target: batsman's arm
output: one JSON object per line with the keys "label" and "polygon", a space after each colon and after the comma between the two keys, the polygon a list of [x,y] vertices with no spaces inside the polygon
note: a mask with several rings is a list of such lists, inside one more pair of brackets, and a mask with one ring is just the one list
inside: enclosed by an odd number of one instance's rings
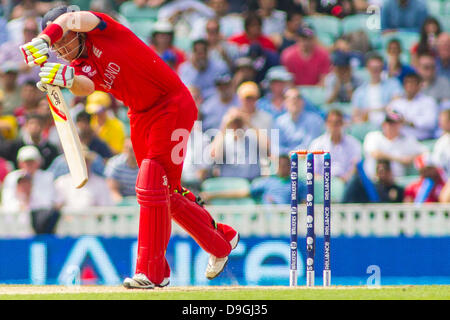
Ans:
{"label": "batsman's arm", "polygon": [[95,90],[95,86],[93,81],[87,77],[83,75],[75,75],[73,84],[71,88],[69,90],[76,96],[87,96],[94,92]]}

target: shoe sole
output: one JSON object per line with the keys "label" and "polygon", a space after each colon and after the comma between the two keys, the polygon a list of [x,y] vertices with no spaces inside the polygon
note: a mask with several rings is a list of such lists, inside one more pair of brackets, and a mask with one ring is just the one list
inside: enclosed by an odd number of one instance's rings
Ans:
{"label": "shoe sole", "polygon": [[124,284],[123,282],[123,286],[127,289],[141,289],[145,290],[154,289],[154,286],[142,286],[136,287],[138,286],[133,286],[129,283],[125,282]]}
{"label": "shoe sole", "polygon": [[[224,265],[222,269],[213,277],[207,277],[207,279],[211,280],[215,278],[221,274],[225,268],[227,264],[229,259],[228,258],[227,256],[227,260]],[[240,235],[238,232],[237,235],[238,236],[236,244],[232,247],[232,250],[236,248],[240,240]]]}

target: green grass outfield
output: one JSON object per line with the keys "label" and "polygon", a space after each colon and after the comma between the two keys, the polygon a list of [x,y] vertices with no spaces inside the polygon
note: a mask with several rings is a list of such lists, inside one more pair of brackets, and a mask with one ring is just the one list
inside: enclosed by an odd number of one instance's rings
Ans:
{"label": "green grass outfield", "polygon": [[70,287],[60,286],[0,285],[0,300],[126,300],[339,300],[343,299],[348,300],[450,300],[450,285],[396,286],[385,286],[378,288],[344,286],[325,288],[318,287],[310,289],[303,287],[292,288],[279,286],[263,287],[230,286],[200,287],[168,287],[163,289],[143,290],[128,290],[118,286],[74,286]]}

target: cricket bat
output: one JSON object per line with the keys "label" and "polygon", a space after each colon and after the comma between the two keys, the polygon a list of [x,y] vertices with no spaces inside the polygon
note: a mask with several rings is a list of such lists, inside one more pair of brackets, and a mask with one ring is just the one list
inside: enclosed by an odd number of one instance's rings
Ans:
{"label": "cricket bat", "polygon": [[73,183],[76,188],[80,188],[84,186],[88,180],[88,176],[86,164],[82,149],[81,143],[76,129],[70,115],[69,110],[59,87],[47,84],[47,98],[49,105],[62,146],[64,153],[71,175]]}

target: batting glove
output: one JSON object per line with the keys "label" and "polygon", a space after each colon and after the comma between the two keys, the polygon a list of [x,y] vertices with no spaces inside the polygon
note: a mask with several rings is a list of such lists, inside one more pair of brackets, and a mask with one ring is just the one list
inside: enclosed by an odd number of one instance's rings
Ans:
{"label": "batting glove", "polygon": [[44,63],[48,59],[49,45],[44,39],[40,38],[35,38],[29,42],[19,47],[24,57],[26,63],[30,66],[40,65]]}
{"label": "batting glove", "polygon": [[45,63],[41,68],[39,75],[40,79],[41,78],[40,82],[44,84],[49,84],[58,86],[66,88],[70,88],[72,87],[75,75],[74,68],[63,64],[57,63]]}

